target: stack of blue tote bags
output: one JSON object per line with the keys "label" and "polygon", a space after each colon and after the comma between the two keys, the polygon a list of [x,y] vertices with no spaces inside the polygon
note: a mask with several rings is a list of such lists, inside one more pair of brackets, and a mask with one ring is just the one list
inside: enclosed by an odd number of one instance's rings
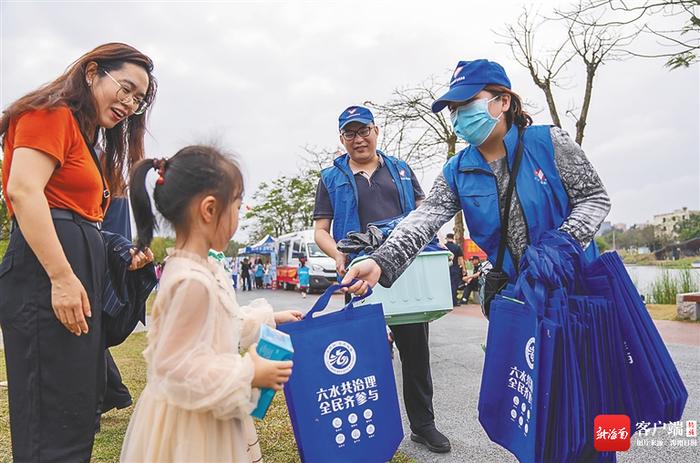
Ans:
{"label": "stack of blue tote bags", "polygon": [[479,419],[490,439],[508,449],[522,462],[615,462],[615,452],[597,452],[594,448],[594,418],[600,414],[629,415],[631,424],[630,435],[636,431],[635,424],[643,422],[659,425],[680,419],[688,397],[688,393],[668,352],[618,254],[606,253],[588,263],[579,244],[565,232],[551,231],[538,244],[529,246],[521,262],[521,269],[516,284],[510,285],[492,302],[485,360],[479,402]]}

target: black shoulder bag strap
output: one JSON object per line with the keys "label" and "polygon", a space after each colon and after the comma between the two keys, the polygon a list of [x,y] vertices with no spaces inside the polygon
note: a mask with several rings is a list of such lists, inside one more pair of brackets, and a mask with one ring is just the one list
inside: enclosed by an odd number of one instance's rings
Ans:
{"label": "black shoulder bag strap", "polygon": [[522,139],[525,128],[518,128],[518,140],[512,168],[510,172],[509,180],[506,191],[504,209],[501,218],[501,233],[497,258],[495,265],[491,271],[484,276],[484,300],[482,306],[483,313],[488,319],[490,310],[490,304],[494,298],[507,284],[509,280],[509,276],[502,271],[505,252],[507,245],[507,240],[510,210],[511,206],[513,193],[522,157],[523,147]]}
{"label": "black shoulder bag strap", "polygon": [[509,225],[509,219],[513,193],[522,157],[523,146],[522,137],[524,129],[519,127],[518,142],[512,168],[510,173],[509,180],[506,191],[504,210],[501,219],[501,232],[499,247],[496,264],[493,270],[500,272],[502,271],[504,256],[507,245],[507,237]]}
{"label": "black shoulder bag strap", "polygon": [[103,191],[102,195],[101,208],[104,214],[106,210],[107,201],[110,196],[110,192],[106,184],[105,178],[102,167],[96,152],[93,145],[84,134],[80,133],[82,134],[87,147],[91,154],[91,156],[99,172],[102,184]]}

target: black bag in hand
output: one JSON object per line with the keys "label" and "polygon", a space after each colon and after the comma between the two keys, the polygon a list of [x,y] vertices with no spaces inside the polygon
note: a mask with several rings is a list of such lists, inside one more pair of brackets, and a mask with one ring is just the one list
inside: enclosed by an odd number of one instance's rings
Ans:
{"label": "black bag in hand", "polygon": [[484,294],[482,306],[482,311],[488,320],[490,309],[490,304],[494,297],[509,283],[509,276],[505,272],[493,270],[484,275]]}

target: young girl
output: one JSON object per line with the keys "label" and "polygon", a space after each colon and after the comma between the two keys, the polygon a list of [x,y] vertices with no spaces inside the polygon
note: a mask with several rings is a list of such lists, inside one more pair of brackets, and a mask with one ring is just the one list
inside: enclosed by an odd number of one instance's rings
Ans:
{"label": "young girl", "polygon": [[[267,361],[256,354],[255,345],[261,324],[274,325],[300,319],[302,313],[295,311],[273,313],[272,308],[262,299],[254,300],[250,307],[240,307],[222,266],[207,257],[209,249],[224,250],[237,227],[243,184],[239,168],[214,148],[203,146],[190,146],[181,150],[169,160],[144,160],[135,167],[130,182],[132,207],[138,231],[138,246],[144,246],[151,242],[155,223],[145,183],[146,174],[153,167],[160,173],[153,194],[156,209],[174,226],[176,242],[160,281],[160,290],[154,302],[145,358],[147,363],[147,384],[139,400],[126,433],[121,456],[121,462],[253,462],[262,458],[250,412],[256,407],[260,387],[280,390],[291,374],[292,362]],[[241,347],[249,349],[245,356],[238,353]]]}

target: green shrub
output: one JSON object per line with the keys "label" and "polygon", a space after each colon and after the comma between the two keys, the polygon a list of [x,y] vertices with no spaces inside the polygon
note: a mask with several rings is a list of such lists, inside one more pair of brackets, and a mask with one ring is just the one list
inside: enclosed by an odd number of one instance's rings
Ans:
{"label": "green shrub", "polygon": [[657,304],[676,304],[676,295],[680,293],[686,293],[698,291],[699,283],[693,270],[689,269],[682,270],[677,278],[672,277],[668,270],[664,270],[658,278],[650,284],[650,302]]}

